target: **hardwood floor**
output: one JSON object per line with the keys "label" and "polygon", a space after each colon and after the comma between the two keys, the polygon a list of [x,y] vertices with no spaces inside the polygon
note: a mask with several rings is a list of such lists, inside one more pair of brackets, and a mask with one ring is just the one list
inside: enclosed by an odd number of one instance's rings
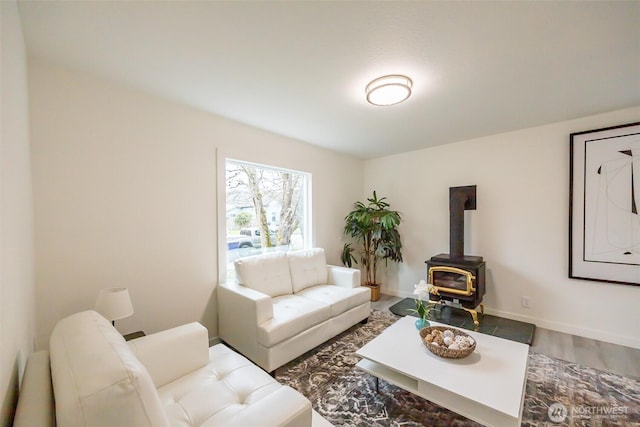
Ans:
{"label": "hardwood floor", "polygon": [[[640,380],[640,350],[632,348],[563,333],[537,327],[530,350],[538,353],[601,370]],[[379,310],[387,310],[391,306],[404,298],[381,294],[380,300],[372,303],[372,308]]]}

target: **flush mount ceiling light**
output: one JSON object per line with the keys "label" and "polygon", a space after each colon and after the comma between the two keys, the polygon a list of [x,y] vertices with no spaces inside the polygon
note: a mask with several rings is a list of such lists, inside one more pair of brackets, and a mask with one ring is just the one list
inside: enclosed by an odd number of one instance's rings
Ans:
{"label": "flush mount ceiling light", "polygon": [[366,97],[368,102],[377,106],[388,106],[397,104],[402,102],[409,98],[413,82],[409,77],[402,75],[387,75],[375,79],[366,86]]}

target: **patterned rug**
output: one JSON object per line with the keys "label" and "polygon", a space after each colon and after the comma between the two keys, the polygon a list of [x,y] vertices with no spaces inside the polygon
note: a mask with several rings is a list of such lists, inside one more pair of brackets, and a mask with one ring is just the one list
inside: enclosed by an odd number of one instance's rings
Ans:
{"label": "patterned rug", "polygon": [[[391,313],[374,310],[367,324],[358,324],[340,335],[278,369],[275,374],[277,380],[298,390],[311,401],[314,409],[335,426],[478,426],[481,425],[381,380],[376,393],[374,378],[354,366],[361,359],[354,353],[399,318]],[[640,381],[627,378],[530,352],[529,357],[522,426],[640,426]]]}

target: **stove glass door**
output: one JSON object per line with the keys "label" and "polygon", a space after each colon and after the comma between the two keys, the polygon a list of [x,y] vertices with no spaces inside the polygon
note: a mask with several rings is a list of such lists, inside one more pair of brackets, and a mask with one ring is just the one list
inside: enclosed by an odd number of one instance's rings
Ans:
{"label": "stove glass door", "polygon": [[429,269],[429,282],[440,292],[467,296],[472,295],[475,290],[473,286],[473,282],[475,278],[469,271],[453,267],[445,266],[434,266]]}

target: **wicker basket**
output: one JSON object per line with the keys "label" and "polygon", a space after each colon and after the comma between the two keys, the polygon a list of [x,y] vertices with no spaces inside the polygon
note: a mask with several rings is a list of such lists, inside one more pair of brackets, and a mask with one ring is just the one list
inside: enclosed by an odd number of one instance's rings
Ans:
{"label": "wicker basket", "polygon": [[[472,353],[476,347],[475,339],[471,338],[468,334],[458,329],[440,326],[431,326],[422,329],[419,331],[423,344],[434,354],[441,357],[448,358],[457,359],[466,357]],[[454,339],[458,336],[470,337],[473,341],[473,344],[468,348],[456,350],[457,349],[448,349],[447,347],[427,342],[426,336],[435,331],[443,332],[447,330],[453,331]]]}

